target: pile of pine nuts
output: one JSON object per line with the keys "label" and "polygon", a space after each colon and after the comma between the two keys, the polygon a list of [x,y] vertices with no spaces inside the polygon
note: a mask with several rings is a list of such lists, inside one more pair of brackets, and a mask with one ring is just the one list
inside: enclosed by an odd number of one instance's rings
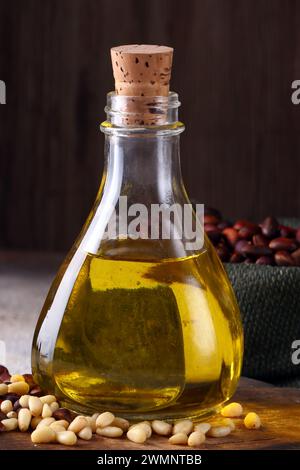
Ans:
{"label": "pile of pine nuts", "polygon": [[[92,439],[93,434],[110,438],[118,438],[125,434],[130,441],[139,444],[143,444],[154,434],[167,437],[170,444],[177,445],[187,445],[191,447],[199,447],[205,442],[206,437],[219,438],[229,435],[236,428],[233,419],[241,419],[243,415],[243,407],[238,403],[231,403],[222,409],[218,424],[202,423],[193,423],[189,418],[178,421],[173,425],[165,421],[157,420],[151,421],[144,421],[130,425],[126,419],[114,416],[111,412],[96,413],[91,416],[80,416],[65,408],[60,408],[58,401],[54,395],[42,395],[41,390],[34,383],[31,374],[9,376],[9,380],[0,381],[0,431],[11,431],[18,430],[22,432],[31,431],[31,439],[34,444],[47,443],[58,443],[68,446],[76,445],[78,438],[87,441]],[[244,417],[243,424],[248,429],[257,429],[261,427],[260,417],[255,412],[250,412]]]}

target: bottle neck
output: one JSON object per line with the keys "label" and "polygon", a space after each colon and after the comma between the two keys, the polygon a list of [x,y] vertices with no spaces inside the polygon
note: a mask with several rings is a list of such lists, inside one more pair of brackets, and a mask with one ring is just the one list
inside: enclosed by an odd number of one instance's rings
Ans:
{"label": "bottle neck", "polygon": [[184,129],[183,123],[178,122],[178,108],[180,104],[177,93],[171,92],[168,97],[121,96],[112,92],[107,95],[107,105],[105,109],[107,116],[107,121],[101,124],[101,129],[105,134],[105,170],[104,191],[126,196],[129,204],[143,204],[166,203],[171,204],[175,202],[182,203],[187,198],[183,187],[180,166],[179,135]]}
{"label": "bottle neck", "polygon": [[121,196],[126,196],[129,204],[143,204],[147,206],[154,204],[160,204],[187,203],[187,197],[184,189],[181,175],[179,143],[179,135],[171,130],[167,135],[162,135],[158,132],[140,134],[122,135],[122,132],[116,131],[105,136],[105,178],[103,191],[114,195],[114,199]]}
{"label": "bottle neck", "polygon": [[[85,251],[107,257],[130,259],[146,259],[181,258],[192,255],[192,251],[199,250],[198,237],[194,228],[196,220],[184,187],[181,176],[179,142],[184,126],[176,120],[179,103],[176,93],[161,101],[161,97],[155,98],[140,99],[140,107],[134,106],[134,113],[128,102],[132,97],[120,97],[109,94],[107,110],[108,120],[101,125],[101,129],[105,134],[105,168],[99,194],[84,237],[81,246]],[[146,120],[144,105],[154,118],[148,115]],[[196,237],[197,245],[189,243]],[[127,100],[128,106],[124,108],[124,99]],[[123,124],[130,121],[130,125]],[[135,112],[141,110],[141,114]]]}

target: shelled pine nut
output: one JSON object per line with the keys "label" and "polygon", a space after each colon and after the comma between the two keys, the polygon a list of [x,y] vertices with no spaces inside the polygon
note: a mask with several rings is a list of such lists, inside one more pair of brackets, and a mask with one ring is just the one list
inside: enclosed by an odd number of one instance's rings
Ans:
{"label": "shelled pine nut", "polygon": [[92,417],[88,416],[84,416],[84,417],[87,421],[88,424],[87,424],[91,429],[93,428],[95,429],[94,433],[96,430],[96,426],[95,421],[93,421]]}
{"label": "shelled pine nut", "polygon": [[198,431],[204,433],[202,434],[206,434],[211,428],[211,425],[212,424],[203,422],[204,423],[199,423],[195,425],[194,426],[194,431]]}
{"label": "shelled pine nut", "polygon": [[50,403],[50,408],[52,411],[53,412],[57,411],[59,409],[59,405],[57,401]]}
{"label": "shelled pine nut", "polygon": [[130,429],[134,428],[139,427],[143,428],[146,434],[147,439],[151,437],[152,433],[152,431],[151,424],[147,421],[141,421],[143,422],[136,423],[129,427],[129,429]]}
{"label": "shelled pine nut", "polygon": [[19,405],[20,403],[21,407],[25,408],[29,408],[29,402],[28,404],[30,396],[31,395],[22,395],[19,400]]}
{"label": "shelled pine nut", "polygon": [[8,385],[8,393],[14,393],[21,396],[21,395],[28,394],[29,390],[29,385],[25,382],[15,382]]}
{"label": "shelled pine nut", "polygon": [[122,436],[123,432],[123,431],[121,428],[113,426],[109,426],[102,428],[98,428],[96,429],[96,433],[101,436],[114,438]]}
{"label": "shelled pine nut", "polygon": [[230,427],[231,431],[235,430],[235,425],[234,421],[230,418],[224,418],[221,423],[222,423],[223,426],[227,426]]}
{"label": "shelled pine nut", "polygon": [[6,414],[11,411],[13,410],[13,405],[11,401],[9,400],[4,400],[1,404],[0,408],[2,412]]}
{"label": "shelled pine nut", "polygon": [[78,433],[78,437],[81,439],[86,440],[90,440],[92,437],[92,430],[89,426],[84,428]]}
{"label": "shelled pine nut", "polygon": [[191,433],[188,438],[188,446],[193,447],[197,447],[206,441],[205,434],[199,431],[195,431]]}
{"label": "shelled pine nut", "polygon": [[168,440],[170,444],[175,445],[186,445],[188,441],[188,437],[186,433],[182,432],[178,432],[178,433],[172,435]]}
{"label": "shelled pine nut", "polygon": [[224,437],[230,434],[231,432],[231,428],[228,426],[212,426],[210,430],[208,431],[206,435],[210,437],[218,438],[219,437]]}
{"label": "shelled pine nut", "polygon": [[61,425],[56,423],[58,422],[54,422],[50,424],[50,428],[54,430],[57,434],[57,432],[63,432],[67,430]]}
{"label": "shelled pine nut", "polygon": [[40,397],[40,402],[41,400],[42,404],[46,404],[45,403],[49,405],[52,404],[52,403],[57,401],[56,397],[53,395],[45,395]]}
{"label": "shelled pine nut", "polygon": [[103,428],[111,425],[115,418],[115,416],[110,412],[104,412],[99,415],[96,420],[96,425],[97,429],[98,427]]}
{"label": "shelled pine nut", "polygon": [[135,443],[140,444],[144,443],[147,439],[147,435],[145,429],[139,426],[137,426],[128,430],[127,434],[127,438],[131,441]]}
{"label": "shelled pine nut", "polygon": [[15,418],[9,418],[1,421],[1,422],[4,426],[5,427],[5,431],[13,431],[13,430],[17,429],[18,425],[18,420]]}
{"label": "shelled pine nut", "polygon": [[29,409],[25,408],[21,408],[18,415],[18,425],[21,432],[23,432],[27,431],[30,425],[31,421],[32,415]]}
{"label": "shelled pine nut", "polygon": [[113,426],[114,426],[121,428],[125,433],[129,428],[130,424],[129,421],[123,418],[117,417],[116,416],[111,424]]}
{"label": "shelled pine nut", "polygon": [[41,402],[40,398],[32,396],[30,396],[28,401],[28,405],[31,412],[33,416],[40,416],[42,412],[43,407],[43,403]]}
{"label": "shelled pine nut", "polygon": [[96,421],[98,417],[100,414],[101,413],[94,413],[91,417],[92,419]]}
{"label": "shelled pine nut", "polygon": [[236,417],[240,417],[243,413],[243,408],[241,404],[239,403],[233,402],[224,407],[221,411],[221,415],[224,417],[232,418]]}
{"label": "shelled pine nut", "polygon": [[193,431],[193,427],[194,427],[193,423],[191,420],[185,419],[187,420],[181,420],[175,423],[173,429],[173,434],[183,433],[188,435],[189,434]]}
{"label": "shelled pine nut", "polygon": [[251,412],[247,414],[244,420],[244,424],[247,429],[259,429],[261,426],[261,421],[259,417],[256,413],[252,412]]}
{"label": "shelled pine nut", "polygon": [[56,438],[57,442],[62,443],[60,444],[71,446],[76,444],[77,440],[76,434],[72,431],[66,430],[68,431],[59,432],[56,434]]}
{"label": "shelled pine nut", "polygon": [[75,433],[79,433],[83,428],[88,426],[89,425],[88,421],[85,417],[81,416],[77,416],[70,424],[68,428],[68,430],[73,432]]}
{"label": "shelled pine nut", "polygon": [[152,428],[155,433],[159,435],[165,436],[169,436],[172,432],[172,425],[164,421],[160,420],[154,420],[152,423]]}
{"label": "shelled pine nut", "polygon": [[50,407],[46,402],[43,406],[42,411],[42,417],[44,418],[51,417],[52,415],[52,411]]}
{"label": "shelled pine nut", "polygon": [[47,427],[50,426],[51,423],[55,422],[55,419],[52,417],[48,417],[50,418],[45,418],[41,419],[41,420],[38,424],[36,428],[37,429],[47,426]]}
{"label": "shelled pine nut", "polygon": [[32,432],[31,437],[32,442],[37,444],[42,443],[46,443],[55,442],[56,438],[56,434],[55,431],[48,426],[45,426],[41,428],[38,428]]}
{"label": "shelled pine nut", "polygon": [[69,426],[69,422],[65,420],[58,420],[53,422],[55,422],[55,423],[60,425],[64,427],[66,431]]}
{"label": "shelled pine nut", "polygon": [[24,379],[23,375],[18,374],[14,374],[10,377],[10,381],[11,383],[18,382],[25,382],[25,377]]}

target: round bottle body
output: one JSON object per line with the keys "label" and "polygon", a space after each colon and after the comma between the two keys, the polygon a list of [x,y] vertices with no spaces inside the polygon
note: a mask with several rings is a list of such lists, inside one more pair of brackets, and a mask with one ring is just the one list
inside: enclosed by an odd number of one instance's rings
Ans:
{"label": "round bottle body", "polygon": [[[62,267],[50,291],[39,320],[34,340],[32,365],[35,378],[41,386],[58,396],[63,404],[77,411],[87,413],[108,409],[125,417],[142,419],[174,419],[208,415],[216,411],[235,392],[241,369],[243,343],[242,328],[237,304],[225,271],[207,239],[204,248],[198,256],[175,259],[136,261],[132,249],[130,259],[118,259],[88,254],[80,261],[81,265],[66,306],[63,312],[51,310],[58,287],[63,280],[68,261]],[[49,312],[58,318],[62,318],[57,337],[53,344],[54,349],[45,354],[45,347],[41,347],[41,329],[47,332],[44,336],[45,345],[56,333],[56,326],[52,332]]]}

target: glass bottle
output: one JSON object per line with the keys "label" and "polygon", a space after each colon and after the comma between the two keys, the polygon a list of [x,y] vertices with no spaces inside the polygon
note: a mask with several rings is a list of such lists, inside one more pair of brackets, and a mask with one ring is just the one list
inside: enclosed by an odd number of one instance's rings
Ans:
{"label": "glass bottle", "polygon": [[[95,204],[80,235],[62,265],[52,285],[39,318],[33,341],[32,366],[35,379],[44,388],[58,396],[64,405],[83,413],[108,410],[125,417],[144,419],[173,419],[208,415],[216,411],[235,391],[240,374],[243,348],[243,338],[239,311],[233,291],[221,263],[207,237],[200,246],[194,246],[185,232],[179,234],[175,220],[182,207],[191,207],[181,177],[179,147],[180,134],[185,128],[178,120],[178,94],[169,92],[167,96],[151,96],[151,110],[149,114],[149,96],[134,97],[134,114],[132,110],[133,97],[112,92],[107,95],[107,120],[100,126],[105,135],[105,168]],[[157,218],[153,220],[153,207],[173,208],[174,212],[169,219]],[[192,223],[197,225],[196,213],[192,212]]]}

